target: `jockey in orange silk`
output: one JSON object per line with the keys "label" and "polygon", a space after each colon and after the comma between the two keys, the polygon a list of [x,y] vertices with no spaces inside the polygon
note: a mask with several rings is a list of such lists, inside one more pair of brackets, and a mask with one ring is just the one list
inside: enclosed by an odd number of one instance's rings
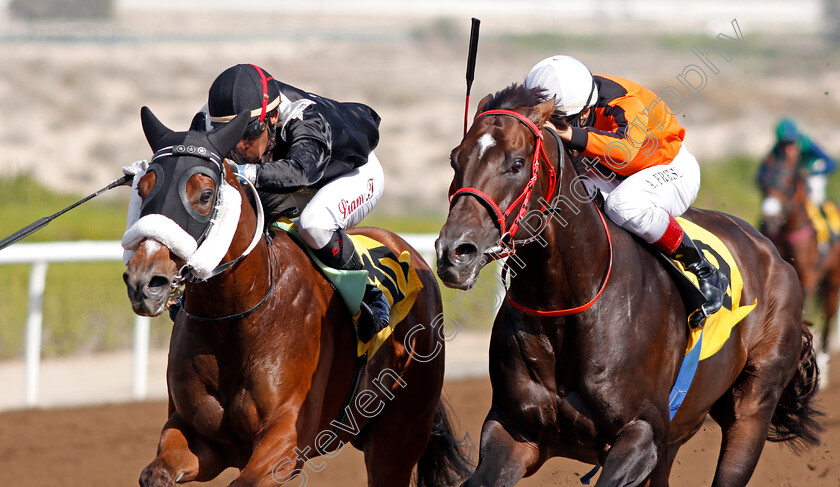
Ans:
{"label": "jockey in orange silk", "polygon": [[685,212],[697,196],[700,183],[699,163],[683,144],[685,133],[662,99],[651,91],[630,80],[612,76],[593,75],[585,65],[573,57],[559,55],[545,59],[534,66],[525,78],[525,87],[541,87],[549,97],[554,97],[556,109],[563,111],[571,127],[557,132],[568,148],[580,156],[576,164],[587,177],[587,183],[600,189],[605,197],[604,212],[612,221],[648,242],[668,256],[682,263],[686,269],[696,275],[706,303],[689,317],[692,326],[701,326],[706,318],[720,309],[728,284],[725,276],[709,263],[675,218]]}

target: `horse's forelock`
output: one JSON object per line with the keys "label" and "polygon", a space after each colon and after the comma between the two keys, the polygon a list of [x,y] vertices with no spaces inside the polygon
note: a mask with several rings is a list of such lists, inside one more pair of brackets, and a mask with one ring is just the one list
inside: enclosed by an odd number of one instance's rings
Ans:
{"label": "horse's forelock", "polygon": [[485,108],[486,110],[495,109],[508,109],[512,110],[521,107],[532,107],[548,99],[547,93],[544,89],[536,87],[532,88],[527,88],[523,85],[516,83],[512,84],[492,95]]}

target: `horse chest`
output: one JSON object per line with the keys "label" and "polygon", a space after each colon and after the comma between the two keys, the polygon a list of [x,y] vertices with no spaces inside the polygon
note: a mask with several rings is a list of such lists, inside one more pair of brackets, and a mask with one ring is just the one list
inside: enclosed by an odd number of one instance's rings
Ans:
{"label": "horse chest", "polygon": [[241,437],[250,421],[241,419],[250,417],[255,410],[253,402],[240,384],[241,380],[234,374],[224,373],[231,368],[219,363],[217,355],[193,348],[179,353],[171,351],[168,377],[170,392],[177,412],[186,421],[191,424],[201,436],[225,442],[231,441],[231,434]]}

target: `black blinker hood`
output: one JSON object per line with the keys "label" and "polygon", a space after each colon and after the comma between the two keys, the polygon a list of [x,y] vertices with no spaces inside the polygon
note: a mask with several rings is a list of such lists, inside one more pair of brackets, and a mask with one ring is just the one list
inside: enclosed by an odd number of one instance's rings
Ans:
{"label": "black blinker hood", "polygon": [[[160,214],[172,220],[200,244],[210,227],[210,222],[217,211],[218,193],[224,174],[223,155],[228,153],[238,142],[247,125],[248,114],[240,114],[223,127],[210,133],[194,130],[186,132],[174,132],[163,125],[146,106],[141,111],[141,119],[145,135],[151,147],[155,152],[148,169],[156,174],[155,186],[143,201],[140,217],[152,214]],[[212,179],[216,189],[213,199],[213,211],[203,216],[195,211],[188,199],[186,191],[187,182],[194,174],[203,174]]]}

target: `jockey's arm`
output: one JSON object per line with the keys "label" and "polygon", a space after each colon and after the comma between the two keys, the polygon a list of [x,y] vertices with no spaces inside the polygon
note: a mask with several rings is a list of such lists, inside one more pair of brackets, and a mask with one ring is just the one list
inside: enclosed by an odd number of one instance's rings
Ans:
{"label": "jockey's arm", "polygon": [[809,138],[803,136],[803,153],[806,153],[815,159],[811,169],[812,174],[829,174],[835,171],[837,167],[836,161],[830,156],[819,146]]}
{"label": "jockey's arm", "polygon": [[600,158],[610,169],[619,170],[631,162],[637,155],[647,136],[647,129],[649,118],[641,101],[633,97],[619,101],[614,105],[608,106],[601,117],[606,117],[613,122],[609,129],[600,129],[593,127],[577,127],[571,128],[570,149],[578,150],[587,157]]}
{"label": "jockey's arm", "polygon": [[317,183],[322,177],[329,163],[331,155],[331,135],[327,122],[318,114],[299,120],[292,120],[286,128],[286,137],[291,143],[288,150],[282,159],[270,161],[257,165],[256,184],[259,189],[271,191],[291,191]]}

